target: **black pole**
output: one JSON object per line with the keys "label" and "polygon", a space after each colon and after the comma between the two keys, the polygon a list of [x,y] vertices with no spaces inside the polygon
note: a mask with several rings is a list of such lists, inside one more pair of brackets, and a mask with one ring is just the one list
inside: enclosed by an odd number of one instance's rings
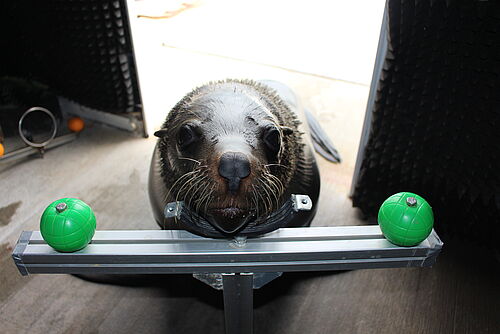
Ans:
{"label": "black pole", "polygon": [[244,274],[223,274],[223,290],[224,302],[225,322],[226,334],[234,334],[238,333],[243,334],[253,334],[253,274]]}

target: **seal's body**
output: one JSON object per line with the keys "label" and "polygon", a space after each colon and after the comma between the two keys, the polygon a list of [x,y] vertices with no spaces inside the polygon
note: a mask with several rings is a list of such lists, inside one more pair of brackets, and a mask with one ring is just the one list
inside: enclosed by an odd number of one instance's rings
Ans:
{"label": "seal's body", "polygon": [[[286,86],[272,81],[261,83],[250,81],[227,80],[208,84],[196,89],[184,97],[170,112],[161,130],[154,134],[160,138],[153,153],[149,181],[149,194],[155,218],[164,229],[184,229],[203,236],[220,237],[263,234],[284,225],[268,224],[266,220],[282,207],[292,194],[308,194],[314,203],[311,211],[297,213],[291,220],[285,222],[285,226],[308,226],[315,214],[320,185],[319,173],[312,150],[304,115],[294,94]],[[183,201],[185,206],[203,220],[205,224],[164,218],[164,209],[167,204],[175,201]]]}

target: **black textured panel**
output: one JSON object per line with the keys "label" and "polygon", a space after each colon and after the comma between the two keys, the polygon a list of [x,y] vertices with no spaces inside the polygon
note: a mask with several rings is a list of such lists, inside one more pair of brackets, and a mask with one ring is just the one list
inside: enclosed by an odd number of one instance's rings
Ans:
{"label": "black textured panel", "polygon": [[0,41],[3,59],[0,69],[0,76],[13,76],[37,80],[46,84],[64,96],[84,105],[97,109],[117,113],[134,111],[134,107],[141,104],[135,68],[125,0],[54,0],[36,1],[18,0],[16,1],[3,1],[0,5],[0,25],[3,37]]}
{"label": "black textured panel", "polygon": [[391,0],[388,7],[389,15],[390,54],[385,61],[378,85],[370,133],[353,196],[353,204],[368,215],[375,216],[381,203],[391,194],[402,191],[410,191],[420,194],[430,202],[435,212],[437,230],[446,236],[459,235],[499,249],[500,231],[500,5],[490,1],[417,1]]}

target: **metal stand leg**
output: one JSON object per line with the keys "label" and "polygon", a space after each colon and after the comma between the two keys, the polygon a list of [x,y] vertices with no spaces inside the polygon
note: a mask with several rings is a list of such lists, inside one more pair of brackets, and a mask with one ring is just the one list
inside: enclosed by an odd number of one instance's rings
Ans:
{"label": "metal stand leg", "polygon": [[235,333],[250,334],[253,332],[253,274],[222,274],[225,318],[226,334],[237,334]]}

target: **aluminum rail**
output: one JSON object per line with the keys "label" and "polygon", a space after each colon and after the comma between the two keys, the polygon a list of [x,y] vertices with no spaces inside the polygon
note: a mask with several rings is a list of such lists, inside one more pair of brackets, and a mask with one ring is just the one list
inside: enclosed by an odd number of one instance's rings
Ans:
{"label": "aluminum rail", "polygon": [[[40,148],[30,147],[32,146],[27,146],[5,154],[4,156],[0,157],[0,163],[13,161],[36,154],[41,154]],[[57,137],[50,141],[47,145],[43,147],[43,150],[46,150],[60,146],[70,142],[76,139],[77,135],[74,133],[69,133],[71,134],[64,135]]]}
{"label": "aluminum rail", "polygon": [[248,239],[243,242],[239,240],[213,239],[197,236],[185,231],[169,230],[134,230],[96,231],[91,244],[82,250],[72,253],[59,253],[46,244],[38,231],[24,231],[11,254],[21,274],[81,274],[85,273],[100,274],[151,274],[242,273],[343,270],[348,269],[408,267],[421,267],[430,266],[434,264],[443,244],[434,230],[425,241],[414,247],[401,247],[393,245],[384,238],[378,225],[370,226],[310,227],[304,228],[283,228],[257,238]]}

